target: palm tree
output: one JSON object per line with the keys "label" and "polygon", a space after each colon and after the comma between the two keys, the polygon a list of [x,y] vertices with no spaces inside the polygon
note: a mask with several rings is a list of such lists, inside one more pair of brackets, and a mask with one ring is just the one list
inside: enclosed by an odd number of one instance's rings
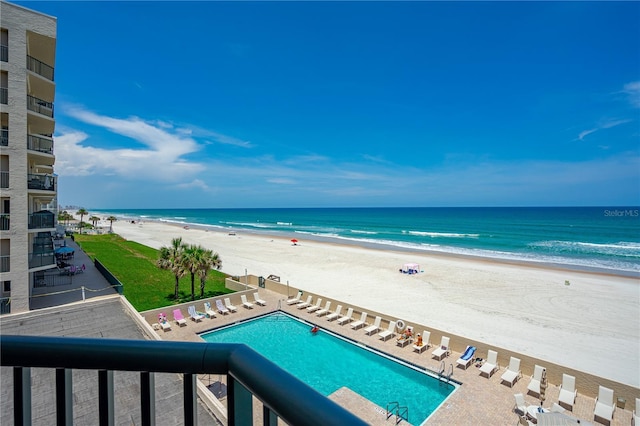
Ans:
{"label": "palm tree", "polygon": [[222,261],[220,258],[218,253],[210,250],[205,250],[203,254],[197,274],[200,279],[200,298],[204,297],[204,293],[207,276],[210,270],[214,268],[218,270],[222,267]]}
{"label": "palm tree", "polygon": [[175,275],[175,291],[174,296],[176,300],[179,296],[179,280],[186,275],[187,271],[185,270],[183,260],[185,251],[187,247],[182,241],[181,237],[172,239],[170,246],[163,246],[160,250],[160,255],[156,265],[162,269],[169,270]]}
{"label": "palm tree", "polygon": [[80,232],[82,235],[83,220],[83,216],[89,214],[89,212],[83,208],[81,208],[75,213],[78,214],[81,216],[80,223]]}
{"label": "palm tree", "polygon": [[185,253],[183,260],[183,265],[186,271],[190,273],[191,281],[191,301],[195,300],[195,276],[199,269],[202,262],[203,253],[205,249],[201,246],[191,245],[186,248]]}
{"label": "palm tree", "polygon": [[112,225],[114,221],[117,221],[117,218],[114,216],[109,216],[109,217],[104,220],[106,220],[110,222],[110,227],[109,232],[112,233],[113,233]]}
{"label": "palm tree", "polygon": [[68,225],[70,220],[73,219],[73,216],[69,214],[66,210],[64,210],[58,214],[58,221],[64,223],[62,224]]}
{"label": "palm tree", "polygon": [[101,219],[99,217],[95,216],[91,216],[88,220],[92,222],[94,228],[96,228],[96,223],[100,221]]}

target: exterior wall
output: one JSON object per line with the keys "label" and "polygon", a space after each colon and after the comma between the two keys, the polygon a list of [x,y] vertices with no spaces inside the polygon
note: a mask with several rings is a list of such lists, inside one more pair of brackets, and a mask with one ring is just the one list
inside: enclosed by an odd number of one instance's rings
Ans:
{"label": "exterior wall", "polygon": [[[11,281],[10,301],[11,312],[19,312],[28,310],[32,284],[29,271],[30,236],[28,228],[29,215],[33,210],[33,203],[29,197],[27,177],[29,172],[27,143],[28,125],[27,94],[27,57],[29,53],[28,32],[39,34],[55,40],[57,24],[56,19],[25,8],[2,1],[0,5],[0,28],[7,30],[8,52],[8,62],[0,62],[1,70],[8,72],[8,105],[0,105],[1,113],[8,113],[9,131],[9,145],[2,148],[2,154],[9,157],[9,189],[2,189],[2,198],[10,198],[10,230],[0,232],[1,239],[10,239],[10,271],[0,274],[0,281]],[[2,297],[8,296],[0,293]]]}

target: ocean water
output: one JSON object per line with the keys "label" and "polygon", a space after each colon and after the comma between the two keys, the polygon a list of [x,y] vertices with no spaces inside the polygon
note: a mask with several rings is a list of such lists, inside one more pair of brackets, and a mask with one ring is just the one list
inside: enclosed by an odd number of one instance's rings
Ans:
{"label": "ocean water", "polygon": [[370,247],[391,248],[401,250],[450,253],[511,261],[540,263],[565,267],[600,271],[640,277],[640,207],[541,207],[501,208],[303,208],[239,209],[115,209],[94,211],[90,214],[113,215],[125,220],[160,221],[186,225],[283,236],[289,238],[337,241]]}

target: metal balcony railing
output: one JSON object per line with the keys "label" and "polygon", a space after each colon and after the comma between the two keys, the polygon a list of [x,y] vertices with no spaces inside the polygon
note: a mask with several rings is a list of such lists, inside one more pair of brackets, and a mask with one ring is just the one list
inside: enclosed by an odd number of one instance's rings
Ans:
{"label": "metal balcony railing", "polygon": [[41,190],[56,191],[56,177],[46,174],[28,174],[28,189],[36,189]]}
{"label": "metal balcony railing", "polygon": [[49,266],[56,265],[55,253],[52,249],[45,251],[38,248],[39,252],[35,252],[29,253],[29,268],[35,268],[45,266]]}
{"label": "metal balcony railing", "polygon": [[253,396],[263,402],[262,425],[276,425],[279,417],[289,425],[366,425],[362,420],[322,395],[245,345],[162,341],[0,335],[0,366],[13,367],[14,425],[31,424],[31,368],[56,368],[56,386],[55,410],[58,424],[73,424],[72,369],[97,370],[98,410],[99,425],[114,425],[114,396],[113,371],[140,371],[140,406],[143,426],[155,425],[154,373],[182,373],[183,379],[184,425],[197,425],[196,374],[227,374],[227,409],[229,426],[253,424]]}
{"label": "metal balcony railing", "polygon": [[0,132],[0,145],[4,146],[8,146],[9,133],[8,129],[1,129]]}
{"label": "metal balcony railing", "polygon": [[47,64],[39,60],[27,55],[27,69],[36,73],[42,76],[51,81],[54,81],[54,68]]}
{"label": "metal balcony railing", "polygon": [[4,62],[8,62],[8,46],[6,45],[0,45],[0,61]]}
{"label": "metal balcony railing", "polygon": [[49,154],[53,154],[53,140],[33,135],[27,135],[27,149]]}
{"label": "metal balcony railing", "polygon": [[53,118],[54,114],[54,108],[53,103],[28,95],[27,98],[27,109],[41,114],[49,117]]}
{"label": "metal balcony railing", "polygon": [[1,214],[0,215],[0,231],[5,231],[10,229],[10,215],[8,214],[3,213]]}
{"label": "metal balcony railing", "polygon": [[0,272],[10,272],[10,256],[8,255],[0,255]]}
{"label": "metal balcony railing", "polygon": [[[29,220],[28,225],[28,229],[38,229],[55,228],[55,216],[53,212],[47,211],[43,211],[34,213],[28,215]],[[49,241],[53,241],[50,235],[49,236]]]}

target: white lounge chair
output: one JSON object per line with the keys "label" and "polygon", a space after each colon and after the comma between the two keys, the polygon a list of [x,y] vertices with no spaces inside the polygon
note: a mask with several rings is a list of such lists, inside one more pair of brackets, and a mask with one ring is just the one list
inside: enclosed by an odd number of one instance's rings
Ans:
{"label": "white lounge chair", "polygon": [[450,351],[449,342],[450,342],[450,338],[446,336],[442,336],[440,346],[433,351],[432,353],[432,357],[438,359],[439,361],[443,358],[449,355]]}
{"label": "white lounge chair", "polygon": [[327,301],[324,308],[317,311],[316,314],[316,315],[320,317],[326,315],[330,313],[330,311],[331,301]]}
{"label": "white lounge chair", "polygon": [[254,292],[253,295],[255,303],[261,306],[266,306],[267,302],[262,299],[260,299],[259,294],[260,293]]}
{"label": "white lounge chair", "polygon": [[388,324],[388,329],[379,333],[381,340],[385,341],[395,335],[396,321],[390,321],[389,326]]}
{"label": "white lounge chair", "polygon": [[612,420],[615,409],[615,406],[613,400],[614,393],[613,390],[599,385],[599,391],[598,396],[595,401],[594,418],[597,418],[605,420],[609,422],[609,425]]}
{"label": "white lounge chair", "polygon": [[190,305],[188,308],[188,313],[192,321],[199,322],[206,317],[205,316],[205,315],[198,313],[194,305]]}
{"label": "white lounge chair", "polygon": [[222,302],[220,299],[216,299],[215,301],[217,310],[220,314],[225,315],[229,314],[230,312],[222,303]]}
{"label": "white lounge chair", "polygon": [[320,306],[322,302],[322,298],[317,298],[316,303],[315,305],[310,306],[306,308],[307,312],[312,313],[320,309]]}
{"label": "white lounge chair", "polygon": [[516,393],[518,394],[514,394],[515,400],[515,405],[514,409],[515,413],[521,416],[525,415],[526,417],[527,410],[527,406],[526,402],[522,393]]}
{"label": "white lounge chair", "polygon": [[326,318],[328,321],[332,321],[337,319],[341,316],[342,306],[343,305],[338,305],[336,310],[334,312],[330,313],[326,316]]}
{"label": "white lounge chair", "polygon": [[352,307],[348,308],[346,315],[338,318],[337,322],[339,325],[343,325],[352,321],[353,309]]}
{"label": "white lounge chair", "polygon": [[519,425],[522,426],[536,426],[536,423],[534,423],[531,421],[527,419],[526,415],[521,415],[523,416],[519,416]]}
{"label": "white lounge chair", "polygon": [[543,366],[535,365],[533,374],[530,382],[527,387],[528,392],[531,392],[539,396],[541,391],[540,389],[542,380],[543,380],[543,375],[546,374],[546,370]]}
{"label": "white lounge chair", "polygon": [[521,375],[520,364],[520,359],[512,356],[510,359],[509,365],[506,370],[501,377],[501,381],[509,383],[509,387],[513,387],[513,385],[518,379]]}
{"label": "white lounge chair", "polygon": [[640,416],[639,412],[640,408],[640,398],[636,398],[635,401],[635,408],[632,413],[632,418],[634,426],[640,426]]}
{"label": "white lounge chair", "polygon": [[303,309],[310,306],[311,305],[312,297],[311,295],[308,295],[306,301],[302,301],[296,304],[297,309]]}
{"label": "white lounge chair", "polygon": [[364,330],[367,335],[371,335],[379,330],[380,330],[381,317],[380,316],[376,316],[376,317],[373,324],[368,326]]}
{"label": "white lounge chair", "polygon": [[551,408],[550,411],[553,412],[558,413],[562,413],[566,411],[565,409],[558,404],[557,403],[553,403]]}
{"label": "white lounge chair", "polygon": [[210,302],[204,302],[204,312],[207,317],[211,319],[216,318],[215,312],[212,308]]}
{"label": "white lounge chair", "polygon": [[164,312],[163,312],[158,315],[158,323],[161,328],[166,332],[171,330],[171,326]]}
{"label": "white lounge chair", "polygon": [[420,353],[427,349],[431,346],[430,341],[430,331],[424,330],[422,336],[421,334],[422,340],[423,345],[418,345],[417,342],[412,346],[414,350]]}
{"label": "white lounge chair", "polygon": [[232,312],[236,312],[237,311],[237,307],[231,303],[230,298],[224,298],[224,303],[227,309]]}
{"label": "white lounge chair", "polygon": [[473,362],[473,357],[475,353],[476,349],[476,347],[469,345],[467,347],[461,356],[457,361],[457,366],[458,366],[466,370]]}
{"label": "white lounge chair", "polygon": [[497,360],[497,352],[492,350],[488,350],[487,360],[484,362],[480,368],[480,374],[486,374],[489,379],[499,368]]}
{"label": "white lounge chair", "polygon": [[241,302],[244,307],[248,309],[253,309],[255,305],[247,300],[246,295],[242,294],[244,295],[241,295]]}
{"label": "white lounge chair", "polygon": [[350,324],[351,328],[355,330],[356,330],[362,327],[366,324],[367,314],[368,313],[363,311],[361,314],[360,320],[358,320]]}
{"label": "white lounge chair", "polygon": [[302,291],[298,291],[298,294],[294,297],[287,300],[286,303],[289,305],[297,304],[301,302],[301,298],[303,293]]}
{"label": "white lounge chair", "polygon": [[575,400],[577,395],[577,391],[575,385],[575,377],[563,373],[562,380],[562,385],[561,385],[558,399],[558,403],[562,406],[572,411]]}

